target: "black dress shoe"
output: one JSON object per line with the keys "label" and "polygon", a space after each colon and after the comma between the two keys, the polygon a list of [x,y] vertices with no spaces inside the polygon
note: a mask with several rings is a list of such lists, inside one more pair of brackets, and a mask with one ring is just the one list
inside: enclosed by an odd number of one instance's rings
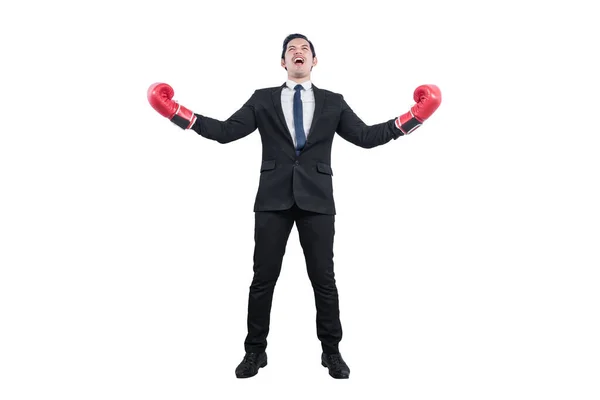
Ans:
{"label": "black dress shoe", "polygon": [[248,378],[256,375],[259,369],[267,365],[267,355],[265,351],[260,353],[246,353],[242,361],[238,366],[235,371],[237,378]]}
{"label": "black dress shoe", "polygon": [[329,354],[323,353],[322,356],[322,366],[329,368],[329,375],[337,379],[349,379],[350,370],[348,366],[342,357],[340,353]]}

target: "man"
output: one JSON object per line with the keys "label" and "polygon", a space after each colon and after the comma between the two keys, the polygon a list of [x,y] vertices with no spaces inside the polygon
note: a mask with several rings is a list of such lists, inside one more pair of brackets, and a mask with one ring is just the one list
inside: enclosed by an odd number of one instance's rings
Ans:
{"label": "man", "polygon": [[287,81],[281,86],[256,90],[247,102],[227,120],[221,121],[193,112],[173,101],[174,90],[165,83],[152,84],[148,90],[148,101],[159,113],[181,128],[193,130],[203,137],[222,143],[228,143],[246,136],[258,129],[262,139],[262,160],[258,190],[254,206],[255,220],[254,276],[249,291],[247,326],[248,331],[244,344],[246,354],[234,372],[239,379],[257,375],[259,368],[267,365],[266,349],[274,287],[279,276],[286,245],[292,226],[296,224],[315,298],[317,335],[322,347],[321,361],[333,378],[349,378],[350,369],[339,352],[339,343],[342,338],[337,287],[335,282],[333,256],[335,209],[332,186],[331,148],[335,132],[347,141],[364,148],[379,146],[415,130],[436,110],[441,101],[441,93],[435,85],[423,85],[415,90],[414,98],[417,103],[405,114],[383,123],[367,126],[353,111],[340,94],[318,88],[311,81],[311,72],[317,61],[314,46],[303,34],[292,34],[284,39],[280,65],[287,71]]}

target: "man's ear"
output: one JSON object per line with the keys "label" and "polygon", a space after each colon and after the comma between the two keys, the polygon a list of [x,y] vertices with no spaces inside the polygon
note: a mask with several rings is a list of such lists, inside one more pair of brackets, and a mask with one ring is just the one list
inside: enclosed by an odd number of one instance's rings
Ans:
{"label": "man's ear", "polygon": [[282,58],[281,62],[281,66],[285,69],[287,70],[287,67],[285,67],[285,62]]}
{"label": "man's ear", "polygon": [[318,61],[317,57],[314,57],[313,60],[313,66],[316,66],[318,62]]}

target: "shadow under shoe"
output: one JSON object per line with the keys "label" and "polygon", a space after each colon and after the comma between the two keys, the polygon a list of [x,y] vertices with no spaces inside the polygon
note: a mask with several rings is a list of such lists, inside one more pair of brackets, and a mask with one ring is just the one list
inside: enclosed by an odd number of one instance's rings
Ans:
{"label": "shadow under shoe", "polygon": [[340,353],[336,353],[330,354],[322,353],[322,366],[329,368],[329,375],[337,379],[349,379],[350,370],[348,366],[342,357]]}
{"label": "shadow under shoe", "polygon": [[266,352],[262,352],[258,353],[246,353],[241,363],[236,367],[235,373],[237,378],[248,378],[254,376],[258,373],[259,368],[265,367],[267,364],[267,356]]}

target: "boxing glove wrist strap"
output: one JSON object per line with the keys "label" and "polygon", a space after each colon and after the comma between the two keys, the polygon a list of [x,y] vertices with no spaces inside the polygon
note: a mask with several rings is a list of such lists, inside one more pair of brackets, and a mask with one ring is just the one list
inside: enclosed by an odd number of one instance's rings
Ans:
{"label": "boxing glove wrist strap", "polygon": [[170,120],[173,123],[183,129],[188,129],[192,127],[196,120],[196,116],[191,111],[184,107],[178,104],[178,108],[176,112]]}
{"label": "boxing glove wrist strap", "polygon": [[409,112],[395,119],[395,123],[396,127],[402,131],[405,136],[409,134],[423,124],[423,123],[414,116],[410,110]]}

